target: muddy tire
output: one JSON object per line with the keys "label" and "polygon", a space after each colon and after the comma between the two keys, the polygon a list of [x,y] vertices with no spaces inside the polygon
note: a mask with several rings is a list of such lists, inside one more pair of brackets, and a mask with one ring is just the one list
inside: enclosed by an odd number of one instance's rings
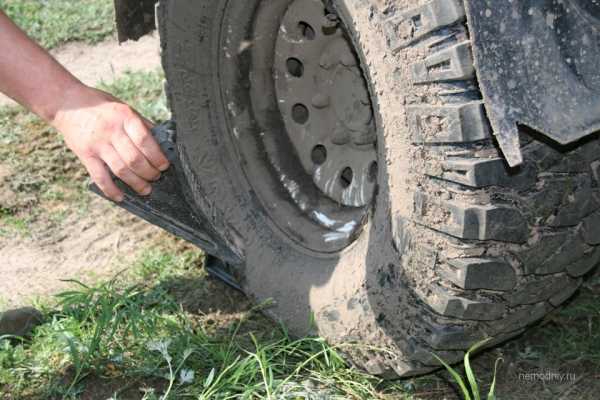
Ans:
{"label": "muddy tire", "polygon": [[[353,42],[368,84],[377,130],[378,173],[376,194],[360,220],[360,226],[341,249],[316,250],[311,241],[319,239],[320,231],[304,223],[285,228],[273,213],[299,218],[287,191],[280,190],[282,177],[256,159],[267,158],[261,137],[266,132],[254,116],[258,107],[249,92],[256,79],[251,52],[261,39],[252,35],[262,1],[180,0],[161,2],[159,20],[170,104],[177,124],[179,147],[196,206],[209,215],[246,260],[232,272],[246,293],[258,301],[275,300],[268,311],[298,335],[318,333],[342,348],[351,361],[376,375],[405,376],[427,372],[439,366],[432,353],[457,362],[472,344],[487,337],[498,343],[515,336],[573,295],[586,274],[600,262],[600,147],[596,136],[571,148],[558,148],[531,132],[521,132],[525,164],[510,170],[495,144],[478,89],[462,2],[457,0],[410,1],[406,0],[335,0],[331,2]],[[290,5],[292,0],[270,0],[270,4]]]}

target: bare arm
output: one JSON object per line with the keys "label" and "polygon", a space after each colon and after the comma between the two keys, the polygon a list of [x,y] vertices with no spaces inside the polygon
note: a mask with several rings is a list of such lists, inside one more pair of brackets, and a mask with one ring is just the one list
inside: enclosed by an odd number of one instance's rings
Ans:
{"label": "bare arm", "polygon": [[110,177],[109,169],[140,194],[147,195],[151,190],[150,182],[156,179],[170,165],[149,132],[150,123],[128,106],[105,92],[86,86],[71,74],[43,49],[25,35],[4,13],[0,10],[0,90],[42,118],[62,133],[68,146],[80,159],[94,181],[108,196],[117,201],[122,200],[122,194]]}

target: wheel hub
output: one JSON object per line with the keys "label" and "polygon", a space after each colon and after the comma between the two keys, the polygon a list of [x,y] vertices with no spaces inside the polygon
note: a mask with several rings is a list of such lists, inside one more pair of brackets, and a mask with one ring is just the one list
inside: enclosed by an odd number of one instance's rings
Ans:
{"label": "wheel hub", "polygon": [[283,119],[287,133],[305,171],[311,175],[316,186],[328,197],[345,206],[360,207],[368,205],[373,197],[377,172],[376,135],[372,107],[367,86],[352,46],[336,16],[328,12],[320,0],[295,0],[289,7],[282,20],[276,43],[274,65],[274,77],[279,109]]}

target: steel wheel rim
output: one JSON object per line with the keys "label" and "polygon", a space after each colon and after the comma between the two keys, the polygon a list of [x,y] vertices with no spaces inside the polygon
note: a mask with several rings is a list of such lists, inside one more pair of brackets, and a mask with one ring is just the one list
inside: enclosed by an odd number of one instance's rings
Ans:
{"label": "steel wheel rim", "polygon": [[[369,155],[369,160],[362,163],[368,166],[356,175],[368,183],[369,191],[352,189],[353,175],[348,186],[339,189],[337,199],[319,187],[317,178],[320,164],[318,151],[323,142],[314,142],[299,151],[291,136],[290,122],[297,124],[289,111],[282,111],[283,104],[281,100],[282,82],[278,69],[285,68],[287,73],[286,79],[296,79],[288,65],[289,54],[278,57],[277,46],[282,44],[279,35],[294,6],[311,4],[312,8],[319,7],[323,24],[338,30],[337,40],[343,37],[348,48],[352,45],[341,22],[318,0],[256,0],[245,7],[229,1],[229,7],[238,10],[226,12],[219,47],[222,51],[219,69],[233,71],[237,77],[235,82],[220,81],[221,101],[231,136],[248,183],[262,204],[263,209],[286,237],[310,252],[332,254],[343,250],[355,241],[368,219],[376,191],[377,165],[375,126],[368,90],[356,55],[351,49],[353,60],[344,64],[339,62],[321,74],[332,75],[330,86],[339,81],[335,75],[342,78],[353,75],[360,77],[360,86],[352,93],[354,98],[363,100],[361,107],[368,107],[363,139],[369,139],[363,143],[355,144],[356,132],[349,132],[350,140],[340,144],[325,142],[327,146],[350,147]],[[233,34],[227,17],[235,19],[247,14],[253,9],[244,37]],[[335,113],[348,108],[348,102],[340,104],[340,99],[333,97],[330,114],[337,118]],[[329,181],[342,182],[344,169],[355,164],[349,163],[343,167],[338,167],[329,177]],[[361,195],[346,195],[346,202],[341,196],[348,187],[352,191]],[[231,55],[233,51],[239,52],[236,58]],[[306,168],[309,158],[312,165]],[[315,32],[316,36],[326,33]],[[304,14],[299,19],[306,20]]]}

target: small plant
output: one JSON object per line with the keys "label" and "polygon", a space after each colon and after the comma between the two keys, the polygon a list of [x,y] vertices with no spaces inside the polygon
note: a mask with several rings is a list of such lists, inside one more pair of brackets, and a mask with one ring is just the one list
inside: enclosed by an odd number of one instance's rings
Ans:
{"label": "small plant", "polygon": [[[450,374],[455,382],[459,387],[464,400],[481,400],[480,392],[476,377],[471,367],[470,360],[470,355],[475,352],[488,343],[492,339],[490,338],[477,343],[468,350],[464,357],[464,367],[468,386],[463,377],[453,368],[447,363],[435,354],[432,355],[443,365]],[[495,363],[494,370],[493,379],[487,396],[487,400],[496,400],[495,389],[497,368],[502,359],[498,358]]]}

